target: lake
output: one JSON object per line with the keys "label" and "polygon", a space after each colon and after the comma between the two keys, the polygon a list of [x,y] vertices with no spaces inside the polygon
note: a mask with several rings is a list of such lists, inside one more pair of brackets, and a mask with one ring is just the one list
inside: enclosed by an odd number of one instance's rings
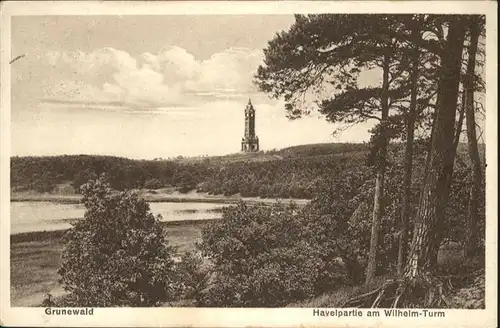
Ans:
{"label": "lake", "polygon": [[[25,202],[10,202],[11,218],[11,235],[26,232],[59,230],[66,229],[71,227],[70,221],[73,219],[81,219],[84,215],[84,206],[81,204],[67,204],[52,202],[46,202],[38,201],[32,202],[29,201]],[[162,216],[162,221],[172,221],[195,220],[214,219],[222,217],[220,212],[213,211],[229,205],[225,204],[205,203],[157,202],[150,203],[151,212],[156,215],[159,214]]]}

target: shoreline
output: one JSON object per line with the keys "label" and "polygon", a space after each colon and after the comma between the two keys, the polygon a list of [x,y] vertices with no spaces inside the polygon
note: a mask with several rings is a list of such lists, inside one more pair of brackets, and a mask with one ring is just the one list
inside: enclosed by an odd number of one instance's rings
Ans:
{"label": "shoreline", "polygon": [[[307,199],[279,199],[269,198],[247,197],[239,197],[209,196],[193,197],[185,196],[187,197],[175,196],[161,196],[147,194],[142,196],[146,202],[153,203],[163,202],[170,203],[202,203],[225,204],[235,204],[241,201],[251,204],[256,204],[263,203],[267,205],[273,204],[279,201],[283,203],[295,202],[297,205],[302,206],[307,204],[311,200]],[[21,195],[11,195],[10,202],[48,202],[66,204],[80,204],[82,196],[77,195],[29,195],[25,196]]]}
{"label": "shoreline", "polygon": [[[46,230],[25,232],[21,232],[10,235],[10,242],[11,244],[27,242],[40,241],[53,241],[60,240],[63,236],[69,229],[59,229],[57,230]],[[163,221],[159,223],[165,227],[173,227],[186,226],[199,227],[205,224],[207,224],[221,219],[220,218],[216,218],[214,219],[188,220],[170,221]]]}

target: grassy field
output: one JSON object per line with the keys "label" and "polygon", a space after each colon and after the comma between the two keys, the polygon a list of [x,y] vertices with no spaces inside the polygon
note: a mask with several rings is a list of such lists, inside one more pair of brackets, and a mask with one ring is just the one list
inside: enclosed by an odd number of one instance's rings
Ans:
{"label": "grassy field", "polygon": [[[51,292],[55,296],[59,296],[65,294],[62,288],[58,281],[59,277],[57,272],[60,262],[60,257],[63,246],[61,242],[63,231],[43,232],[27,233],[11,236],[11,305],[15,307],[38,306],[43,300],[47,292]],[[178,247],[179,252],[186,252],[194,249],[195,242],[201,238],[201,228],[207,222],[191,222],[174,223],[167,224],[167,235],[169,240],[172,245]]]}
{"label": "grassy field", "polygon": [[57,282],[58,278],[57,271],[59,264],[62,245],[58,238],[49,238],[46,240],[26,241],[11,244],[11,263],[10,267],[11,281],[11,306],[31,306],[41,302],[45,294],[50,291],[55,295],[59,295],[64,292]]}

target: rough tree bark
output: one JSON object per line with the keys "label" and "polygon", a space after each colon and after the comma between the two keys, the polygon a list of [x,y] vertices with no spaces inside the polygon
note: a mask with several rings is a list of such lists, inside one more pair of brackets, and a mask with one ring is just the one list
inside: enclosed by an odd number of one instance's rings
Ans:
{"label": "rough tree bark", "polygon": [[372,226],[370,244],[370,248],[366,272],[365,283],[368,285],[372,283],[376,272],[376,261],[380,226],[383,213],[383,206],[384,186],[386,163],[387,143],[388,143],[386,130],[387,126],[389,110],[389,81],[390,55],[386,53],[383,60],[383,78],[381,98],[380,148],[376,163],[377,167],[374,198],[374,204],[372,216]]}
{"label": "rough tree bark", "polygon": [[[432,245],[431,250],[429,256],[429,263],[431,267],[435,266],[438,261],[438,255],[439,249],[442,243],[444,230],[446,226],[446,216],[444,216],[436,222],[436,234],[434,234],[433,247]],[[460,140],[465,113],[465,92],[463,92],[462,97],[458,121],[456,125],[454,138],[452,152],[454,159],[457,152],[458,145]],[[448,167],[445,173],[446,175],[446,188],[450,188],[453,180],[453,175],[454,163],[449,167]]]}
{"label": "rough tree bark", "polygon": [[[459,118],[456,126],[456,130],[454,140],[454,147],[456,153],[456,151],[459,143],[463,125],[463,123],[465,116],[465,111],[466,93],[464,92],[463,91],[462,96],[461,105],[459,114]],[[450,183],[452,182],[450,179]]]}
{"label": "rough tree bark", "polygon": [[416,108],[417,104],[418,82],[418,75],[420,54],[420,50],[418,44],[418,40],[420,37],[420,32],[414,28],[412,32],[412,38],[415,43],[415,48],[412,57],[412,71],[410,80],[411,86],[410,104],[406,120],[406,128],[407,134],[406,139],[403,184],[404,188],[402,206],[402,211],[400,227],[398,251],[397,274],[402,276],[407,252],[408,237],[409,221],[411,205],[411,184],[413,165],[413,155],[414,135],[416,116],[417,112]]}
{"label": "rough tree bark", "polygon": [[440,95],[439,106],[436,111],[434,129],[430,152],[430,160],[421,195],[416,217],[412,242],[410,252],[406,264],[404,276],[410,279],[414,279],[431,269],[429,265],[429,255],[433,246],[434,235],[436,231],[436,222],[442,218],[449,193],[446,181],[446,171],[453,166],[454,157],[453,150],[453,144],[457,102],[460,77],[461,60],[465,30],[461,17],[451,17],[448,32],[448,38],[442,56],[442,73],[440,79]]}
{"label": "rough tree bark", "polygon": [[480,28],[477,18],[473,18],[471,22],[470,31],[470,43],[466,77],[464,81],[465,103],[466,121],[468,145],[468,150],[470,159],[471,179],[472,184],[469,196],[468,207],[468,221],[466,247],[465,249],[467,257],[472,257],[476,255],[478,250],[478,238],[477,234],[478,212],[478,204],[480,196],[482,181],[481,163],[478,148],[476,132],[476,125],[474,103],[474,87],[473,76],[475,71],[476,57]]}

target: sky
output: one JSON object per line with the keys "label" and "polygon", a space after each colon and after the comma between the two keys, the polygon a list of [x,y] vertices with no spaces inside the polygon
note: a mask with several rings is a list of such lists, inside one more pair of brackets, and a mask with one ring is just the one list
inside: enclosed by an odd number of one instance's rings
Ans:
{"label": "sky", "polygon": [[203,155],[219,155],[238,152],[244,131],[244,109],[250,97],[256,110],[256,130],[263,151],[293,145],[323,142],[360,142],[369,139],[369,125],[356,126],[335,137],[331,134],[338,126],[328,122],[316,112],[308,117],[292,121],[286,118],[282,100],[272,100],[265,94],[258,92],[252,82],[252,78],[263,58],[263,49],[277,32],[288,29],[295,19],[290,15],[198,16],[178,15],[174,16],[18,16],[12,18],[12,58],[25,54],[11,65],[12,82],[11,99],[11,150],[13,156],[77,154],[109,155],[145,159]]}

